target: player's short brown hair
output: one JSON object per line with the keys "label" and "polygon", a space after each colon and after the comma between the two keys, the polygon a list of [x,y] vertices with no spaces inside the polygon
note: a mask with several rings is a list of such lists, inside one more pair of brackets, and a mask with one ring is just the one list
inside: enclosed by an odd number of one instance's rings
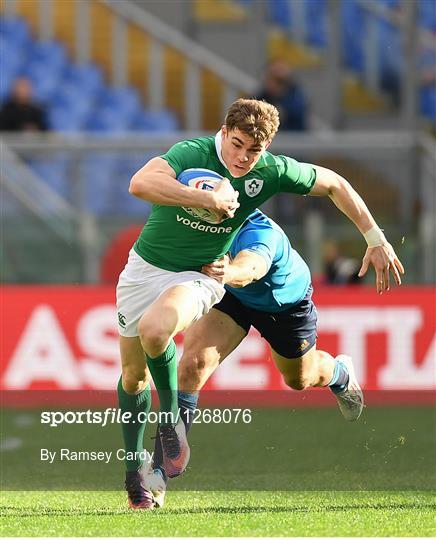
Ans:
{"label": "player's short brown hair", "polygon": [[279,113],[276,107],[271,104],[264,101],[253,99],[240,98],[233,103],[228,110],[225,120],[225,126],[230,131],[237,128],[245,134],[253,138],[256,143],[261,143],[272,140],[278,129],[279,125]]}

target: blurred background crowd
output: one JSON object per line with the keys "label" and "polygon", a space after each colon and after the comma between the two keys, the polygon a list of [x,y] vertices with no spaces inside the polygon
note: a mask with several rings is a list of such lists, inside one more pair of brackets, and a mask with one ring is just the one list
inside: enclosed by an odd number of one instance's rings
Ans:
{"label": "blurred background crowd", "polygon": [[[226,108],[237,96],[257,97],[275,104],[281,113],[281,128],[271,150],[332,168],[347,178],[363,197],[405,263],[408,283],[435,283],[436,86],[436,2],[432,0],[121,0],[3,0],[0,18],[0,124],[3,146],[1,174],[3,233],[0,239],[2,276],[6,283],[114,283],[130,248],[151,207],[127,194],[131,175],[147,161],[181,139],[215,131],[221,126]],[[364,241],[329,202],[281,195],[266,204],[264,210],[281,224],[310,265],[316,281],[338,284],[355,283]]]}

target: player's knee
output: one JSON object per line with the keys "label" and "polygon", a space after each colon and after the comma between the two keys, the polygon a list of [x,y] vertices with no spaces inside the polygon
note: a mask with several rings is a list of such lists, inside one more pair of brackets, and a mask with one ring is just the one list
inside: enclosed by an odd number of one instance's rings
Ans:
{"label": "player's knee", "polygon": [[182,389],[189,389],[189,391],[196,391],[200,390],[201,385],[206,369],[206,363],[203,357],[195,356],[189,357],[185,356],[183,357],[179,365],[179,372],[178,376],[179,382],[179,387]]}
{"label": "player's knee", "polygon": [[291,388],[295,390],[304,390],[311,386],[311,382],[310,377],[303,374],[292,374],[290,375],[285,375],[283,376],[285,384]]}
{"label": "player's knee", "polygon": [[138,333],[144,350],[152,357],[161,354],[167,347],[171,335],[165,327],[157,322],[152,322],[142,319],[138,325]]}
{"label": "player's knee", "polygon": [[123,368],[122,375],[122,384],[123,388],[127,394],[134,395],[138,393],[143,390],[148,383],[145,369],[137,368]]}

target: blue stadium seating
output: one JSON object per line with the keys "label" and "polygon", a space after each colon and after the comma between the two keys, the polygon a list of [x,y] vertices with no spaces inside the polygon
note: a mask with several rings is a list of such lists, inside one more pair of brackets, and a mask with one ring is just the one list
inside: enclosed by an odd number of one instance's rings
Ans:
{"label": "blue stadium seating", "polygon": [[82,125],[82,121],[79,115],[73,115],[72,112],[64,107],[51,107],[48,114],[49,124],[51,128],[57,131],[64,132],[77,132],[81,131]]}
{"label": "blue stadium seating", "polygon": [[126,116],[131,116],[140,112],[141,108],[141,102],[137,90],[132,87],[120,87],[118,88],[108,88],[102,91],[100,99],[102,106],[106,108],[113,108],[123,112]]}
{"label": "blue stadium seating", "polygon": [[93,63],[86,63],[82,64],[70,64],[67,68],[65,75],[65,82],[85,91],[90,95],[96,96],[104,87],[104,78],[101,69]]}
{"label": "blue stadium seating", "polygon": [[133,126],[133,129],[140,131],[166,132],[170,131],[174,131],[179,128],[177,119],[171,111],[165,110],[147,110],[141,112],[137,117]]}
{"label": "blue stadium seating", "polygon": [[69,201],[73,200],[72,184],[70,178],[71,158],[65,154],[59,154],[55,155],[51,155],[29,159],[28,164],[39,177],[42,180],[56,192],[65,199]]}
{"label": "blue stadium seating", "polygon": [[[395,102],[399,101],[400,80],[404,69],[404,57],[399,29],[380,19],[377,24],[376,39],[378,43],[379,65],[379,79],[381,87],[384,91],[390,94]],[[358,74],[363,74],[365,67],[365,59],[364,48],[368,33],[368,18],[359,0],[343,0],[341,4],[342,10],[342,52],[344,65]],[[321,48],[327,46],[327,0],[292,0],[296,2],[304,2],[306,28],[305,43],[314,47]],[[282,28],[285,32],[291,29],[293,24],[292,3],[288,0],[264,0],[271,23]],[[418,20],[421,27],[435,33],[436,29],[436,0],[418,0]],[[401,10],[403,4],[401,0],[373,0],[378,2],[386,8],[394,10]],[[240,4],[248,9],[254,0],[238,0]],[[433,57],[432,63],[425,66],[427,70],[432,69],[436,72],[436,61]],[[421,113],[433,119],[427,106],[421,109]],[[426,97],[420,104],[429,102]],[[427,95],[427,89],[422,95]],[[423,55],[429,52],[424,50]]]}
{"label": "blue stadium seating", "polygon": [[[75,64],[71,62],[64,46],[56,40],[42,41],[33,41],[27,23],[19,17],[0,17],[0,58],[2,73],[0,84],[0,102],[7,98],[15,78],[22,75],[29,77],[32,82],[35,99],[47,106],[50,127],[55,130],[71,132],[87,129],[99,132],[118,132],[133,129],[156,131],[155,121],[153,117],[146,121],[138,120],[143,118],[144,109],[137,90],[131,86],[112,88],[106,85],[101,69],[93,63]],[[161,119],[163,123],[162,130],[178,129],[177,122],[171,112],[162,112]]]}
{"label": "blue stadium seating", "polygon": [[356,3],[351,1],[342,3],[342,17],[343,31],[342,40],[343,60],[346,66],[352,70],[359,73],[363,72],[364,68],[364,64],[363,41],[365,33],[365,20],[362,8]]}
{"label": "blue stadium seating", "polygon": [[436,4],[434,0],[419,0],[419,25],[431,31],[436,32]]}
{"label": "blue stadium seating", "polygon": [[90,118],[84,127],[88,130],[94,132],[111,132],[113,133],[127,131],[130,129],[132,122],[131,116],[121,109],[109,107],[100,107]]}
{"label": "blue stadium seating", "polygon": [[322,48],[327,45],[327,15],[326,17],[327,3],[323,0],[307,0],[306,3],[305,19],[306,25],[306,41],[312,46]]}
{"label": "blue stadium seating", "polygon": [[82,185],[84,189],[81,206],[85,209],[98,215],[109,214],[111,211],[111,201],[114,182],[117,180],[116,170],[117,164],[117,156],[112,153],[93,153],[86,157],[81,163],[81,169]]}
{"label": "blue stadium seating", "polygon": [[13,41],[16,47],[23,47],[29,44],[31,40],[30,30],[26,22],[22,18],[18,17],[0,17],[0,34],[6,37],[9,41]]}
{"label": "blue stadium seating", "polygon": [[126,157],[120,156],[117,162],[116,177],[117,179],[113,187],[111,206],[111,210],[114,215],[129,215],[138,217],[138,219],[145,220],[148,216],[151,210],[151,204],[132,196],[128,192],[128,188],[130,180],[134,173],[142,167],[146,161],[155,156],[153,155],[141,155],[136,158],[130,154]]}
{"label": "blue stadium seating", "polygon": [[38,61],[27,65],[26,70],[23,74],[27,76],[32,81],[33,93],[36,100],[42,103],[48,103],[53,97],[57,90],[61,76],[57,68],[53,69],[42,62]]}
{"label": "blue stadium seating", "polygon": [[49,69],[61,69],[66,66],[68,60],[66,51],[63,45],[54,40],[52,41],[35,41],[32,47],[31,54],[31,62],[39,62],[43,63],[49,67]]}
{"label": "blue stadium seating", "polygon": [[292,19],[292,14],[287,0],[269,0],[269,15],[272,22],[278,26],[283,28],[287,28],[291,25]]}
{"label": "blue stadium seating", "polygon": [[429,118],[434,122],[436,122],[436,86],[424,86],[420,92],[420,104],[422,113]]}

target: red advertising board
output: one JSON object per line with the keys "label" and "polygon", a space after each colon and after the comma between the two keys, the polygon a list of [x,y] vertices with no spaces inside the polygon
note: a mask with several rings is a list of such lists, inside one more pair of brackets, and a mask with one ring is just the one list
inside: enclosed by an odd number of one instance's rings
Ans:
{"label": "red advertising board", "polygon": [[[1,389],[8,390],[52,389],[60,390],[114,390],[120,373],[115,310],[115,293],[112,287],[64,286],[6,286],[1,289],[2,332],[1,339]],[[357,374],[364,388],[374,390],[430,390],[436,387],[436,324],[435,320],[436,288],[403,286],[379,297],[372,288],[319,288],[315,294],[319,317],[319,335],[318,348],[327,350],[334,355],[341,353],[350,354],[353,358]],[[270,358],[266,342],[253,330],[209,380],[207,388],[211,390],[283,390],[285,387]],[[183,337],[177,336],[179,355],[182,349]]]}

